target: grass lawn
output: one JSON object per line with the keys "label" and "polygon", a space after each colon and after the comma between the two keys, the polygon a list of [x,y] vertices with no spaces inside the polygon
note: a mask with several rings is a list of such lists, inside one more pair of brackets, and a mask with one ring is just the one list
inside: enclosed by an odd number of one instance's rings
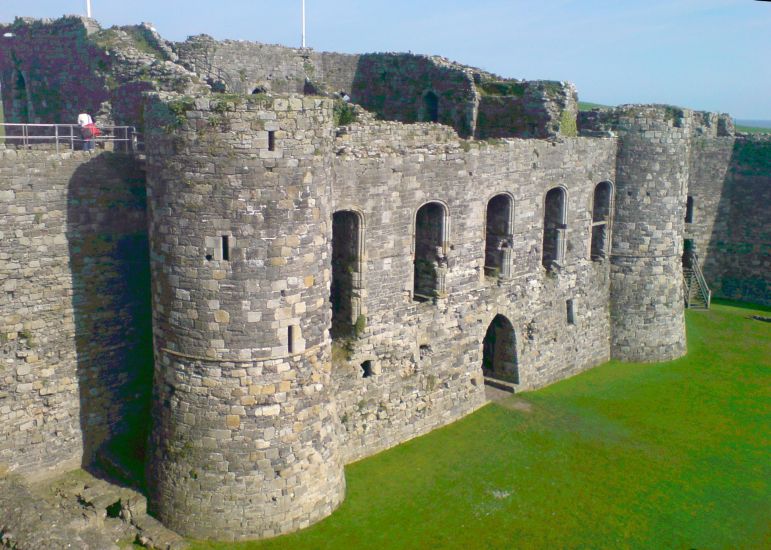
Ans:
{"label": "grass lawn", "polygon": [[716,304],[710,312],[687,311],[689,354],[678,361],[647,365],[612,362],[542,390],[526,393],[484,408],[457,423],[347,467],[348,493],[345,502],[331,517],[302,532],[258,543],[195,545],[195,549],[271,549],[462,548],[468,550],[487,548],[771,548],[771,323],[748,319],[750,315],[771,316],[770,311],[754,310],[738,305]]}

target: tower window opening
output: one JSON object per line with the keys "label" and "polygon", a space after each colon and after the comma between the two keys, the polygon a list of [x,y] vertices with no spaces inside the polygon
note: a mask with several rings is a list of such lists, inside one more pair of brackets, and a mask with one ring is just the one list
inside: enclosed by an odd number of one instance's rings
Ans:
{"label": "tower window opening", "polygon": [[287,326],[287,349],[290,354],[294,353],[296,346],[296,341],[295,343],[297,328],[293,325]]}
{"label": "tower window opening", "polygon": [[568,299],[566,302],[566,309],[567,323],[571,325],[575,325],[575,311],[574,300]]}
{"label": "tower window opening", "polygon": [[693,223],[694,213],[694,200],[692,196],[687,196],[686,208],[685,223]]}
{"label": "tower window opening", "polygon": [[268,150],[271,151],[275,151],[275,131],[268,131]]}
{"label": "tower window opening", "polygon": [[229,235],[222,235],[221,240],[222,238],[222,260],[226,261],[230,261],[230,252]]}

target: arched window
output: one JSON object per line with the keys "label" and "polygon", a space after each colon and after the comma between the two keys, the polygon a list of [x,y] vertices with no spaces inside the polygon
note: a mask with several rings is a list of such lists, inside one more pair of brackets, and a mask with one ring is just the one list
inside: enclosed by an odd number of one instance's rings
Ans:
{"label": "arched window", "polygon": [[548,191],[545,200],[543,242],[542,264],[545,268],[551,269],[555,263],[558,267],[563,262],[564,256],[566,226],[566,193],[564,189],[559,186]]}
{"label": "arched window", "polygon": [[486,275],[508,277],[510,273],[512,236],[512,201],[510,196],[506,194],[499,194],[490,199],[487,206],[485,242],[485,271]]}
{"label": "arched window", "polygon": [[496,315],[488,327],[483,342],[483,372],[484,376],[519,384],[518,364],[515,333],[511,323],[504,315]]}
{"label": "arched window", "polygon": [[437,122],[439,119],[439,100],[437,94],[432,91],[428,91],[424,96],[425,121],[430,122]]}
{"label": "arched window", "polygon": [[332,307],[332,321],[331,334],[333,338],[350,337],[355,333],[355,326],[361,311],[362,265],[362,247],[363,243],[360,214],[352,211],[338,211],[333,214],[332,263],[332,277],[330,299]]}
{"label": "arched window", "polygon": [[444,284],[447,267],[444,245],[446,238],[447,213],[444,205],[438,202],[429,202],[421,207],[416,214],[415,223],[414,260],[414,282],[413,299],[420,301],[431,300],[444,292]]}
{"label": "arched window", "polygon": [[591,248],[590,252],[592,260],[599,261],[605,258],[608,252],[609,238],[609,224],[611,212],[612,196],[612,187],[611,183],[606,181],[600,183],[595,187],[593,201]]}

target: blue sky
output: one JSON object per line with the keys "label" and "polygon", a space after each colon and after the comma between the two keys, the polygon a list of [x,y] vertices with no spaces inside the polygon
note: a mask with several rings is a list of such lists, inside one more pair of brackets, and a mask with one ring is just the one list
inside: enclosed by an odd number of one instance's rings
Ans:
{"label": "blue sky", "polygon": [[[308,44],[313,49],[344,52],[407,51],[440,55],[511,78],[568,80],[576,84],[581,100],[610,104],[631,103],[667,103],[699,109],[726,112],[743,119],[771,119],[771,2],[745,0],[306,0]],[[298,46],[300,39],[300,0],[92,0],[94,16],[103,27],[150,21],[166,39],[181,40],[192,34],[206,33],[218,38],[231,38]],[[68,13],[85,13],[85,0],[0,0],[0,22],[11,22],[15,16],[56,17]]]}

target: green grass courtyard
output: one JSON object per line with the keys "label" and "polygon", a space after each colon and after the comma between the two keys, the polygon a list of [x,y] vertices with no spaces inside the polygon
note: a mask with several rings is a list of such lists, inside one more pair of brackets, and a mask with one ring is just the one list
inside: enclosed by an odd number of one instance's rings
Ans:
{"label": "green grass courtyard", "polygon": [[689,355],[673,362],[646,365],[611,362],[558,384],[490,405],[452,425],[346,467],[348,490],[345,502],[331,517],[301,532],[262,542],[235,544],[197,544],[195,549],[290,549],[553,548],[771,548],[771,324],[750,316],[771,317],[769,309],[751,309],[735,304],[716,304],[711,311],[687,311]]}

